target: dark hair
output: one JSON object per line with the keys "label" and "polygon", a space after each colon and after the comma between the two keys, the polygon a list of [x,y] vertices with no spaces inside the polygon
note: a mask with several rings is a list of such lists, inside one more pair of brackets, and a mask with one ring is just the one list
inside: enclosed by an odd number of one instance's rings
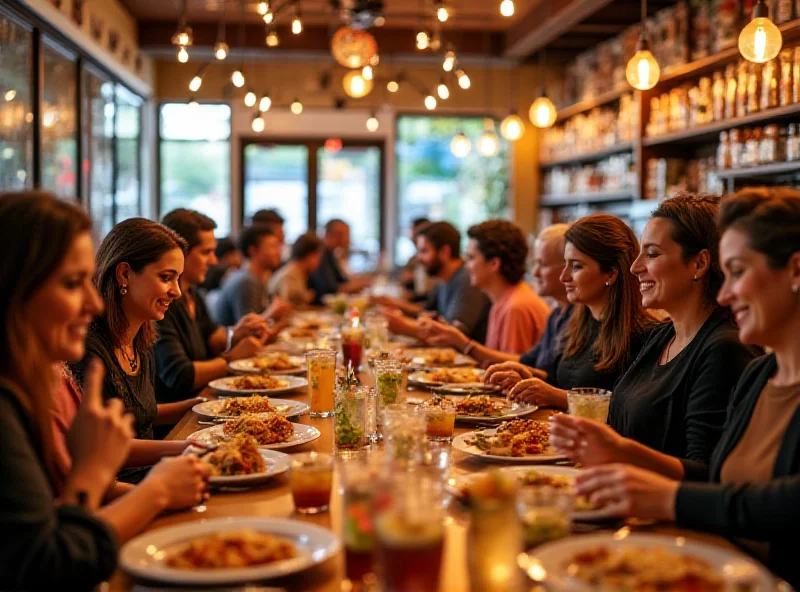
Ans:
{"label": "dark hair", "polygon": [[53,361],[46,356],[44,348],[25,321],[31,315],[35,315],[38,311],[25,309],[29,299],[58,269],[74,240],[80,235],[91,231],[92,223],[85,211],[51,194],[37,191],[33,192],[0,194],[0,286],[0,309],[3,315],[4,328],[0,337],[0,377],[11,387],[10,391],[29,415],[45,464],[52,474],[56,474],[52,419],[56,404],[55,394],[57,385],[49,366]]}
{"label": "dark hair", "polygon": [[775,188],[755,187],[744,189],[722,200],[719,215],[719,227],[722,232],[732,228],[745,233],[752,249],[765,255],[770,266],[774,269],[785,268],[792,256],[800,250],[800,192],[792,189],[780,187]]}
{"label": "dark hair", "polygon": [[209,217],[196,211],[183,208],[178,208],[170,212],[163,217],[161,223],[172,230],[185,239],[189,251],[200,244],[199,232],[203,231],[212,231],[217,228],[217,224]]}
{"label": "dark hair", "polygon": [[[97,268],[95,282],[105,304],[105,310],[103,316],[114,343],[120,345],[124,334],[129,324],[122,307],[122,298],[116,276],[116,269],[119,263],[126,262],[134,272],[139,273],[148,265],[156,261],[172,249],[180,249],[185,255],[188,250],[186,241],[174,231],[162,224],[143,218],[130,218],[114,226],[102,242],[97,253]],[[157,335],[154,321],[144,324],[134,339],[134,349],[142,356],[146,355],[156,340]]]}
{"label": "dark hair", "polygon": [[456,258],[460,257],[461,241],[461,234],[453,225],[447,222],[435,222],[427,225],[418,231],[417,237],[422,236],[432,243],[436,250],[438,251],[445,246],[449,246],[451,253],[451,257]]}
{"label": "dark hair", "polygon": [[237,250],[238,248],[236,244],[233,239],[229,237],[225,237],[217,240],[217,246],[215,250],[215,256],[220,259],[229,253]]}
{"label": "dark hair", "polygon": [[672,227],[671,238],[681,247],[684,263],[706,249],[710,255],[710,267],[705,279],[704,294],[707,304],[716,305],[716,297],[724,280],[719,258],[719,244],[720,234],[716,222],[720,198],[712,195],[687,194],[677,195],[662,202],[652,214],[650,218],[660,218],[671,221]]}
{"label": "dark hair", "polygon": [[291,253],[291,259],[295,261],[301,260],[313,253],[320,251],[322,247],[322,242],[314,233],[308,233],[299,237],[292,246]]}
{"label": "dark hair", "polygon": [[249,249],[253,247],[258,248],[258,247],[263,237],[274,236],[274,233],[270,226],[263,224],[256,224],[252,226],[244,228],[241,233],[239,239],[239,249],[243,252],[244,256],[249,258]]}
{"label": "dark hair", "polygon": [[642,331],[653,324],[656,320],[642,306],[637,279],[628,271],[639,252],[639,243],[633,231],[619,218],[606,214],[594,214],[579,219],[570,226],[565,235],[565,242],[570,243],[582,253],[596,261],[603,272],[617,271],[617,278],[608,288],[598,336],[592,345],[591,312],[587,306],[578,304],[562,335],[565,356],[575,356],[591,345],[595,361],[594,369],[598,371],[620,370],[630,359],[631,336]]}
{"label": "dark hair", "polygon": [[280,225],[284,224],[285,220],[276,209],[262,209],[254,213],[252,217],[252,224],[267,224],[271,225],[275,224]]}
{"label": "dark hair", "polygon": [[330,233],[333,229],[335,225],[340,224],[349,227],[348,223],[343,220],[338,218],[335,218],[328,221],[325,225],[324,229],[326,234]]}
{"label": "dark hair", "polygon": [[411,224],[412,228],[417,228],[423,225],[431,223],[430,222],[430,220],[426,217],[420,217],[413,219]]}
{"label": "dark hair", "polygon": [[521,281],[525,274],[528,245],[520,227],[512,222],[500,219],[487,221],[469,228],[467,234],[470,239],[474,239],[478,243],[478,248],[487,261],[497,257],[500,261],[500,274],[508,282],[515,285]]}

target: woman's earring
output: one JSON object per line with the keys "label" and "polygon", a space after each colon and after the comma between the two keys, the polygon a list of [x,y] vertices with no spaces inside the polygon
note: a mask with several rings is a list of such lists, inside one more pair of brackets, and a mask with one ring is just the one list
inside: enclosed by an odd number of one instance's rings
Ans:
{"label": "woman's earring", "polygon": [[607,280],[605,283],[605,286],[608,287],[612,284],[609,283],[611,282]]}
{"label": "woman's earring", "polygon": [[127,294],[128,290],[127,286],[124,285],[120,287],[120,294],[121,296],[125,296]]}
{"label": "woman's earring", "polygon": [[693,278],[693,282],[697,282],[699,279],[697,275],[696,274]]}

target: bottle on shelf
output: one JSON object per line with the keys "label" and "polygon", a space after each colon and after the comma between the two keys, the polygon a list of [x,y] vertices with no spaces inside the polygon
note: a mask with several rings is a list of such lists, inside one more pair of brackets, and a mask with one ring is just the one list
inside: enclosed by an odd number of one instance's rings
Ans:
{"label": "bottle on shelf", "polygon": [[780,84],[778,96],[780,107],[789,106],[793,101],[792,92],[792,59],[793,49],[784,49],[779,53],[780,67]]}
{"label": "bottle on shelf", "polygon": [[720,133],[720,143],[717,150],[717,154],[716,165],[718,170],[726,170],[731,168],[731,145],[729,139],[728,132],[724,131]]}
{"label": "bottle on shelf", "polygon": [[725,116],[725,79],[722,71],[718,71],[713,74],[712,96],[713,94],[712,119],[714,121],[721,121]]}
{"label": "bottle on shelf", "polygon": [[726,67],[725,74],[725,100],[724,119],[731,119],[736,116],[737,90],[737,83],[736,68],[735,64],[730,64]]}

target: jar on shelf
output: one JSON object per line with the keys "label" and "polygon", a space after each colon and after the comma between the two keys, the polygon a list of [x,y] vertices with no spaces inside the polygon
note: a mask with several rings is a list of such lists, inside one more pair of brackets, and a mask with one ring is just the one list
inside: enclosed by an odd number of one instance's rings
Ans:
{"label": "jar on shelf", "polygon": [[768,164],[773,163],[779,160],[778,155],[779,151],[778,144],[778,125],[772,124],[764,127],[762,136],[760,142],[759,164]]}
{"label": "jar on shelf", "polygon": [[748,82],[749,78],[748,67],[748,62],[744,60],[740,60],[737,66],[736,98],[735,109],[735,117],[742,117],[747,114]]}
{"label": "jar on shelf", "polygon": [[769,109],[777,106],[777,87],[778,65],[778,60],[773,60],[762,65],[761,74],[761,86],[760,109],[763,110]]}
{"label": "jar on shelf", "polygon": [[725,110],[725,80],[722,71],[718,71],[713,74],[712,96],[713,94],[712,113],[712,121],[719,121],[724,118]]}
{"label": "jar on shelf", "polygon": [[786,130],[786,161],[793,161],[800,160],[800,151],[798,151],[798,143],[797,128],[795,124],[789,124]]}
{"label": "jar on shelf", "polygon": [[725,74],[725,100],[724,119],[730,119],[734,118],[736,114],[737,92],[737,84],[736,67],[734,64],[730,64],[726,67]]}
{"label": "jar on shelf", "polygon": [[726,170],[731,168],[731,146],[728,132],[724,131],[720,133],[720,143],[717,150],[717,154],[716,165],[719,170]]}
{"label": "jar on shelf", "polygon": [[698,123],[702,125],[703,124],[710,123],[713,119],[712,106],[713,102],[711,78],[706,77],[702,77],[699,82],[698,102],[697,105],[698,112],[696,116]]}
{"label": "jar on shelf", "polygon": [[792,49],[784,49],[779,53],[780,67],[780,83],[778,96],[779,106],[789,106],[792,102]]}
{"label": "jar on shelf", "polygon": [[762,134],[762,128],[756,128],[751,130],[745,130],[743,166],[748,167],[757,166],[759,163],[759,158],[760,142]]}
{"label": "jar on shelf", "polygon": [[742,141],[742,135],[738,129],[734,129],[729,132],[729,136],[731,156],[731,169],[740,169],[743,165],[742,160],[744,147]]}
{"label": "jar on shelf", "polygon": [[749,114],[759,112],[761,103],[760,100],[761,74],[764,66],[761,64],[750,63],[748,68],[747,97],[747,113]]}

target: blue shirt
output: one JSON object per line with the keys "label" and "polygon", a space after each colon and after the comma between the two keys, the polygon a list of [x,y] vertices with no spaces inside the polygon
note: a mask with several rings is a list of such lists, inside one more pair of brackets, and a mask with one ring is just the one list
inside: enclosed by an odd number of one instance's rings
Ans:
{"label": "blue shirt", "polygon": [[465,328],[465,334],[472,339],[482,344],[485,342],[489,313],[491,306],[491,301],[481,290],[471,285],[470,279],[466,268],[463,264],[446,283],[441,284],[436,287],[427,307],[430,310],[434,310],[450,324],[459,321]]}
{"label": "blue shirt", "polygon": [[544,333],[538,344],[531,350],[525,353],[520,356],[520,362],[528,366],[541,369],[549,366],[554,362],[560,351],[560,337],[564,328],[571,317],[574,308],[572,304],[568,304],[566,307],[556,306],[548,317]]}

